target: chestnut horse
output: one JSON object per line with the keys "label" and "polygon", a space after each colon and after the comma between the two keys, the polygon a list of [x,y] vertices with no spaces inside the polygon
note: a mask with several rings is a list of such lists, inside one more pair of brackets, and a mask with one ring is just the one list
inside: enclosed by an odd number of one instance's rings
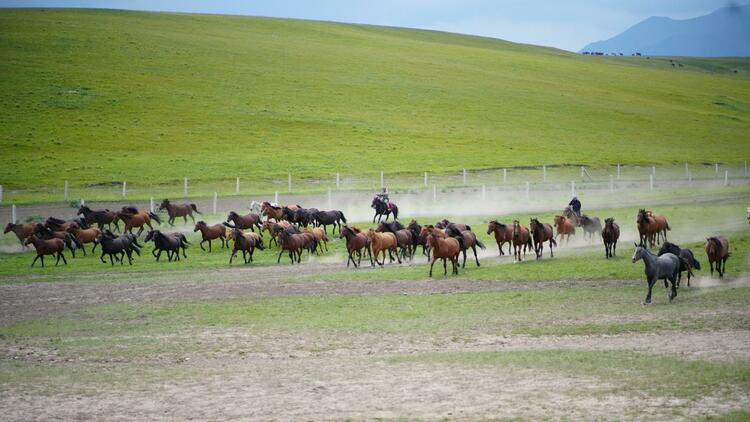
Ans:
{"label": "chestnut horse", "polygon": [[280,258],[284,251],[288,252],[292,264],[296,262],[301,264],[301,257],[302,251],[308,243],[308,239],[302,234],[292,233],[285,229],[280,232],[278,236],[279,245],[281,249],[277,259],[277,263],[280,263]]}
{"label": "chestnut horse", "polygon": [[[398,242],[395,234],[390,232],[382,233],[377,232],[373,229],[369,229],[367,235],[370,240],[375,262],[381,266],[385,264],[386,250],[391,262],[393,262],[393,253],[395,253],[399,264],[402,263],[397,249],[398,245]],[[382,263],[378,261],[378,257],[381,252],[383,253]]]}
{"label": "chestnut horse", "polygon": [[8,223],[5,228],[4,233],[5,234],[12,232],[16,235],[18,239],[22,244],[23,248],[27,248],[24,243],[26,239],[34,233],[36,225],[35,223],[21,224]]}
{"label": "chestnut horse", "polygon": [[[367,251],[371,262],[371,266],[374,266],[370,244],[370,239],[357,228],[345,225],[341,228],[339,237],[346,239],[346,245],[348,253],[347,267],[348,268],[350,260],[356,269],[361,262],[362,252],[363,249]],[[354,252],[358,255],[358,259],[355,263],[353,256]]]}
{"label": "chestnut horse", "polygon": [[636,220],[640,238],[640,245],[645,246],[645,242],[648,241],[651,247],[655,244],[659,244],[662,236],[664,241],[667,241],[667,231],[671,229],[665,216],[655,214],[652,212],[644,209],[640,209]]}
{"label": "chestnut horse", "polygon": [[273,218],[277,222],[282,220],[283,215],[283,211],[281,207],[271,205],[271,203],[266,201],[261,204],[261,215],[266,216],[267,221]]}
{"label": "chestnut horse", "polygon": [[714,263],[716,263],[715,267],[718,273],[720,278],[724,278],[726,262],[730,255],[729,248],[729,242],[724,236],[715,236],[708,238],[705,247],[711,271],[711,276],[713,276],[714,268]]}
{"label": "chestnut horse", "polygon": [[171,226],[175,226],[174,225],[175,218],[179,217],[183,217],[186,225],[187,223],[187,216],[190,216],[193,223],[195,223],[195,220],[193,216],[193,212],[201,214],[194,203],[186,203],[179,205],[170,203],[169,199],[164,199],[157,210],[166,210],[169,217],[168,222]]}
{"label": "chestnut horse", "polygon": [[68,227],[66,231],[72,235],[77,239],[84,254],[86,257],[85,243],[94,243],[94,249],[96,246],[96,242],[102,231],[97,228],[89,228],[85,229],[81,228],[78,224],[74,223]]}
{"label": "chestnut horse", "polygon": [[550,224],[542,223],[536,218],[532,218],[530,221],[530,230],[534,244],[534,247],[537,259],[543,258],[543,246],[544,242],[549,241],[550,257],[554,257],[553,252],[553,245],[556,246],[556,242],[554,238],[553,228]]}
{"label": "chestnut horse", "polygon": [[444,275],[447,275],[447,260],[450,259],[452,266],[452,274],[458,275],[458,258],[463,248],[461,244],[461,238],[456,238],[452,237],[442,238],[436,235],[434,230],[429,230],[424,228],[422,229],[428,231],[426,238],[432,252],[432,256],[429,274],[429,277],[432,277],[434,264],[438,259],[442,259],[444,268]]}
{"label": "chestnut horse", "polygon": [[555,238],[559,237],[562,242],[564,236],[567,244],[569,243],[569,239],[571,235],[575,235],[575,223],[571,220],[561,215],[555,215],[554,220],[554,224],[557,231]]}
{"label": "chestnut horse", "polygon": [[522,257],[521,252],[523,248],[523,256],[525,256],[527,249],[531,249],[532,247],[531,235],[529,229],[524,226],[522,226],[518,220],[513,220],[513,240],[512,240],[514,251],[514,257],[516,261],[522,261]]}
{"label": "chestnut horse", "polygon": [[493,233],[499,249],[500,256],[504,256],[504,252],[502,248],[505,243],[510,243],[513,238],[513,227],[505,224],[501,223],[496,220],[491,220],[488,225],[487,234]]}
{"label": "chestnut horse", "polygon": [[222,247],[223,248],[227,246],[226,235],[226,227],[221,224],[217,224],[209,226],[205,221],[198,221],[194,228],[194,232],[201,231],[202,239],[198,246],[204,251],[203,243],[208,241],[210,253],[212,249],[212,240],[220,239]]}
{"label": "chestnut horse", "polygon": [[136,236],[139,236],[144,230],[144,226],[148,226],[149,230],[153,230],[151,223],[152,220],[160,223],[160,218],[154,212],[140,212],[134,207],[124,206],[121,211],[117,213],[117,218],[124,222],[123,234],[127,232],[132,234],[132,228],[140,228]]}
{"label": "chestnut horse", "polygon": [[262,219],[260,215],[254,213],[250,213],[246,215],[242,216],[237,213],[233,211],[230,211],[226,220],[227,223],[231,222],[236,227],[242,230],[249,229],[254,232],[254,227],[257,227],[260,233],[262,231],[261,226]]}
{"label": "chestnut horse", "polygon": [[57,238],[49,239],[41,239],[32,234],[25,240],[24,245],[33,244],[36,250],[36,256],[32,262],[31,267],[33,267],[36,261],[41,257],[42,267],[44,267],[44,255],[56,255],[56,267],[59,263],[61,258],[66,265],[68,265],[63,253],[65,246],[63,240]]}
{"label": "chestnut horse", "polygon": [[389,232],[395,234],[398,244],[398,246],[401,251],[401,256],[404,260],[408,256],[413,260],[413,252],[416,247],[416,240],[414,239],[412,231],[405,228],[402,224],[397,221],[392,222],[381,222],[376,229],[377,232]]}
{"label": "chestnut horse", "polygon": [[327,244],[330,239],[322,228],[318,227],[313,228],[305,228],[303,233],[312,234],[315,238],[320,252],[323,252],[323,248],[325,245],[325,249],[326,253],[328,250]]}

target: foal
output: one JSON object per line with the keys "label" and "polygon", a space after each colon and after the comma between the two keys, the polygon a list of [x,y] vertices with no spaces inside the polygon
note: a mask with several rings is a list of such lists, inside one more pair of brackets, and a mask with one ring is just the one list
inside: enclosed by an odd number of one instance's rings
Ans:
{"label": "foal", "polygon": [[62,240],[57,238],[49,239],[41,239],[33,234],[25,240],[24,245],[33,244],[36,250],[36,256],[32,262],[31,267],[33,267],[37,259],[41,257],[42,267],[44,267],[44,255],[56,255],[56,266],[58,265],[61,257],[66,266],[67,262],[63,254],[65,244]]}

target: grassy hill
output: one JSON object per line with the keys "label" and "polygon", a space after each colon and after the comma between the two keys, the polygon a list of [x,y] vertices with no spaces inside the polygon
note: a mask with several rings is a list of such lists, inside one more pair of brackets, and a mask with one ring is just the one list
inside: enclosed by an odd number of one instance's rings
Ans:
{"label": "grassy hill", "polygon": [[329,177],[334,173],[442,171],[524,165],[580,163],[594,166],[614,163],[689,162],[736,162],[750,157],[750,61],[742,59],[685,61],[685,67],[674,70],[666,59],[589,57],[491,39],[427,31],[309,21],[246,17],[92,10],[0,10],[0,184],[11,187],[59,185],[63,177],[75,184],[123,180],[159,183],[177,180],[188,174],[195,182],[238,176],[260,183],[282,178],[290,171],[297,177]]}

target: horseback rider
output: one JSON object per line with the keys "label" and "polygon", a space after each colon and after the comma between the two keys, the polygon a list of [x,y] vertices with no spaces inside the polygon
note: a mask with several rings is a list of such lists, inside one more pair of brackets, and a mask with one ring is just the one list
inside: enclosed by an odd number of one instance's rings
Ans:
{"label": "horseback rider", "polygon": [[386,204],[387,209],[391,209],[392,207],[389,199],[389,195],[388,191],[386,187],[383,187],[382,190],[375,195],[376,197]]}
{"label": "horseback rider", "polygon": [[581,203],[577,196],[574,196],[568,205],[569,205],[574,213],[580,218],[581,216]]}

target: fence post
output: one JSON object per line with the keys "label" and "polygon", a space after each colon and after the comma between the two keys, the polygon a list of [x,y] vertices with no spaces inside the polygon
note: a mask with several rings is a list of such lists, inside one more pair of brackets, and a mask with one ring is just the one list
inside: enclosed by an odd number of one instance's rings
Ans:
{"label": "fence post", "polygon": [[584,166],[581,166],[580,169],[580,175],[581,179],[583,179],[585,174],[585,170]]}
{"label": "fence post", "polygon": [[428,173],[426,172],[424,172],[424,186],[427,186],[428,184]]}
{"label": "fence post", "polygon": [[125,199],[127,192],[127,182],[125,181],[123,181],[122,188],[122,195]]}
{"label": "fence post", "polygon": [[150,199],[149,206],[150,213],[154,211],[154,200],[152,196]]}
{"label": "fence post", "polygon": [[526,181],[526,199],[529,199],[530,197],[530,185],[529,181]]}
{"label": "fence post", "polygon": [[188,178],[186,177],[184,177],[184,187],[183,185],[184,196],[187,196],[188,194]]}
{"label": "fence post", "polygon": [[80,201],[80,206],[84,206],[85,204],[85,200],[82,198]]}
{"label": "fence post", "polygon": [[687,162],[686,161],[685,166],[686,178],[690,177],[689,176],[689,166]]}
{"label": "fence post", "polygon": [[240,192],[240,177],[236,177],[235,191],[236,192],[234,193],[238,195]]}
{"label": "fence post", "polygon": [[571,197],[576,196],[575,189],[575,181],[571,181]]}
{"label": "fence post", "polygon": [[213,208],[213,214],[216,214],[217,212],[217,202],[218,196],[217,192],[214,192],[213,199],[213,205],[212,210]]}
{"label": "fence post", "polygon": [[337,172],[336,175],[336,189],[339,190],[340,188],[340,173]]}
{"label": "fence post", "polygon": [[653,175],[650,175],[650,190],[653,191],[654,185],[654,179]]}
{"label": "fence post", "polygon": [[292,177],[290,172],[288,175],[288,192],[292,192]]}
{"label": "fence post", "polygon": [[64,199],[66,202],[69,198],[69,194],[68,196],[69,190],[69,185],[68,180],[65,180],[64,183]]}
{"label": "fence post", "polygon": [[717,178],[719,175],[719,165],[717,162],[715,165],[715,174]]}
{"label": "fence post", "polygon": [[465,186],[467,182],[467,174],[466,169],[463,169],[463,185]]}
{"label": "fence post", "polygon": [[727,170],[725,170],[724,181],[724,185],[725,187],[728,186],[728,177],[729,171]]}
{"label": "fence post", "polygon": [[277,190],[275,193],[274,199],[274,203],[277,204],[278,204],[279,200],[279,195]]}
{"label": "fence post", "polygon": [[505,184],[507,181],[507,170],[505,167],[503,170],[503,183]]}
{"label": "fence post", "polygon": [[433,184],[433,203],[436,203],[437,193],[436,184]]}
{"label": "fence post", "polygon": [[613,175],[609,175],[610,183],[610,192],[613,192],[614,190],[614,177]]}
{"label": "fence post", "polygon": [[11,222],[14,224],[16,224],[17,220],[17,214],[16,205],[14,204],[12,204],[11,209]]}
{"label": "fence post", "polygon": [[482,199],[483,201],[486,200],[486,186],[484,185],[481,186]]}
{"label": "fence post", "polygon": [[656,177],[655,176],[655,170],[656,172],[655,168],[655,164],[653,167],[652,165],[652,176]]}
{"label": "fence post", "polygon": [[381,171],[380,174],[380,187],[383,188],[384,186],[384,171]]}
{"label": "fence post", "polygon": [[621,176],[621,166],[618,162],[617,167],[617,179],[619,180]]}
{"label": "fence post", "polygon": [[543,165],[543,181],[546,182],[547,180],[547,174],[546,165]]}
{"label": "fence post", "polygon": [[748,175],[748,168],[747,161],[744,161],[744,174],[746,178]]}

